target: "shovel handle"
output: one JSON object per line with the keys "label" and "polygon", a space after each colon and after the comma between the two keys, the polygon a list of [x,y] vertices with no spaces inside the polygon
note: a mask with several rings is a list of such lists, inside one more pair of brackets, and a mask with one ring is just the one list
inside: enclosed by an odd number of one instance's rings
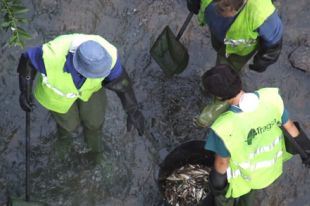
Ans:
{"label": "shovel handle", "polygon": [[25,183],[25,193],[26,201],[30,201],[30,112],[26,112],[26,140],[25,145],[26,143],[25,151],[26,161],[25,168],[26,172]]}
{"label": "shovel handle", "polygon": [[179,40],[183,34],[187,27],[193,15],[193,12],[190,12],[187,16],[187,17],[180,30],[177,35],[176,39]]}
{"label": "shovel handle", "polygon": [[[26,201],[30,201],[30,120],[31,122],[30,116],[31,112],[26,110],[25,132],[25,155],[26,159],[25,170],[26,170],[25,177],[25,197]],[[30,84],[28,83],[26,88],[27,92],[26,91],[27,96],[26,96],[28,101],[30,100],[31,92],[32,88]]]}

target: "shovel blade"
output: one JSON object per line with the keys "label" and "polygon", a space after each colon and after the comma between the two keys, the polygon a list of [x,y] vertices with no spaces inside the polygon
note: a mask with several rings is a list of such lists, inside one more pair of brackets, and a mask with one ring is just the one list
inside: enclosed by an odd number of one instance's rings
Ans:
{"label": "shovel blade", "polygon": [[174,75],[174,74],[178,74],[184,71],[188,64],[189,58],[189,56],[186,48],[177,40],[175,36],[171,30],[167,25],[162,32],[156,40],[150,51],[151,55],[159,65],[166,75],[170,77]]}
{"label": "shovel blade", "polygon": [[39,202],[33,201],[27,201],[15,198],[9,198],[8,203],[7,201],[7,206],[47,206],[47,204]]}

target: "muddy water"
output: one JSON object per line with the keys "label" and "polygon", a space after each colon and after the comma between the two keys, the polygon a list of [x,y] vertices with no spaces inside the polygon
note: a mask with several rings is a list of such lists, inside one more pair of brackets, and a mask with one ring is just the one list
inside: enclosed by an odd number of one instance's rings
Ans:
{"label": "muddy water", "polygon": [[[31,20],[27,28],[34,37],[26,44],[30,46],[37,45],[54,37],[59,34],[74,32],[93,33],[100,34],[117,46],[124,65],[134,82],[134,88],[150,127],[150,131],[157,140],[161,159],[179,143],[194,139],[203,139],[204,130],[193,128],[191,120],[208,101],[199,90],[200,75],[214,64],[215,54],[211,47],[207,29],[198,27],[197,22],[193,19],[182,39],[190,54],[190,62],[188,68],[181,75],[168,79],[163,74],[157,64],[151,59],[148,50],[165,25],[169,24],[173,31],[178,31],[188,12],[184,0],[133,0],[129,1],[115,0],[95,0],[91,1],[65,0],[27,0],[30,10],[29,16]],[[109,103],[104,130],[104,139],[113,150],[112,154],[105,160],[103,165],[94,167],[81,154],[84,147],[81,135],[77,134],[74,140],[74,147],[68,154],[68,158],[64,161],[55,158],[53,146],[55,141],[55,123],[46,110],[37,104],[36,110],[32,113],[31,138],[32,147],[31,158],[32,184],[31,199],[45,202],[52,206],[103,205],[146,206],[160,204],[161,199],[154,179],[157,167],[150,152],[152,144],[145,137],[141,137],[134,131],[126,132],[126,118],[118,98],[113,92],[108,91]],[[280,87],[284,99],[292,119],[299,121],[308,135],[310,135],[310,91],[310,74],[294,68],[295,67],[309,68],[310,25],[309,5],[306,0],[293,1],[283,0],[277,1],[285,27],[284,47],[280,60],[261,75],[246,69],[242,74],[246,89],[251,90],[268,86]],[[5,43],[6,35],[1,33],[1,54],[0,109],[1,113],[0,126],[0,206],[4,205],[8,195],[21,197],[24,193],[24,140],[25,116],[18,104],[18,85],[16,71],[17,60],[22,50],[18,48],[8,48]],[[298,156],[285,164],[285,171],[281,178],[270,187],[260,192],[257,198],[257,205],[310,205],[310,186],[309,171],[302,166]],[[288,56],[300,59],[290,60]]]}

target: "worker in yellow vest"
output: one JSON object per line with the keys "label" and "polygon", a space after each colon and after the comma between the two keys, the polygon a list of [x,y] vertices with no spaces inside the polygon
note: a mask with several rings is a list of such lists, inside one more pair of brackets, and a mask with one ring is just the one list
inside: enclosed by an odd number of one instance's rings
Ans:
{"label": "worker in yellow vest", "polygon": [[290,158],[291,154],[287,152],[282,130],[281,127],[308,153],[308,159],[302,159],[304,164],[310,167],[310,140],[301,129],[297,129],[295,125],[288,117],[288,113],[285,107],[278,88],[266,88],[260,89],[254,92],[246,92],[242,90],[242,84],[238,73],[228,65],[217,65],[203,75],[202,80],[204,87],[208,88],[208,91],[218,99],[227,102],[230,106],[228,110],[220,115],[211,126],[207,134],[205,148],[215,152],[215,159],[214,168],[210,174],[210,188],[215,198],[215,206],[249,206],[253,205],[253,199],[254,191],[265,188],[274,182],[282,173],[284,161]]}
{"label": "worker in yellow vest", "polygon": [[[280,54],[282,46],[283,26],[278,14],[271,0],[187,0],[187,5],[189,10],[197,15],[200,26],[207,24],[209,28],[211,37],[211,42],[213,47],[217,53],[217,57],[216,64],[229,64],[235,71],[240,71],[245,64],[254,56],[253,61],[248,68],[257,72],[264,72],[268,66],[276,62]],[[202,113],[196,118],[194,122],[197,126],[204,127],[208,127],[216,117],[220,113],[227,109],[229,105],[214,99],[214,103],[209,105],[203,109]]]}
{"label": "worker in yellow vest", "polygon": [[35,99],[44,107],[49,110],[56,121],[57,125],[58,137],[56,143],[56,151],[62,159],[66,156],[72,145],[72,135],[82,123],[84,136],[88,148],[92,150],[86,155],[92,159],[100,161],[102,152],[107,152],[109,148],[102,139],[102,128],[104,121],[104,117],[107,101],[104,87],[110,89],[116,92],[119,97],[124,108],[128,115],[127,122],[128,129],[130,129],[131,125],[135,126],[141,136],[144,131],[144,118],[138,107],[138,103],[134,94],[130,80],[124,68],[123,68],[116,48],[102,37],[97,35],[79,34],[69,34],[67,35],[62,35],[40,46],[28,49],[21,56],[18,67],[20,91],[20,105],[23,110],[29,112],[33,110],[32,84],[36,74],[38,74],[35,82],[34,95]]}

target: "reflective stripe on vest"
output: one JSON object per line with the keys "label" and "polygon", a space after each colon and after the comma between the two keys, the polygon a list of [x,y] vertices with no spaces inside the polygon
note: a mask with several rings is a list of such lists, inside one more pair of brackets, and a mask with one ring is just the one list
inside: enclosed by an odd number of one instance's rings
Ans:
{"label": "reflective stripe on vest", "polygon": [[43,46],[43,54],[42,56],[46,71],[46,75],[41,75],[37,78],[34,92],[34,96],[40,104],[49,110],[60,113],[66,113],[77,99],[87,102],[94,92],[97,92],[102,86],[102,82],[105,78],[87,78],[81,87],[82,88],[77,89],[70,73],[64,72],[64,66],[66,62],[66,58],[72,43],[77,40],[85,41],[86,40],[93,40],[101,44],[108,52],[112,58],[111,70],[113,68],[116,62],[117,54],[117,49],[102,37],[97,35],[75,34],[70,34],[68,35],[62,35],[49,42],[45,43]]}
{"label": "reflective stripe on vest", "polygon": [[[274,6],[270,0],[247,0],[245,5],[240,12],[228,30],[224,39],[224,43],[226,46],[226,58],[231,54],[236,54],[241,56],[245,56],[249,54],[254,51],[257,47],[259,34],[258,34],[257,30],[264,22],[275,10]],[[205,12],[207,8],[213,1],[211,0],[202,0],[200,9],[198,15],[198,20],[200,25],[202,26],[206,24],[205,17]]]}
{"label": "reflective stripe on vest", "polygon": [[42,74],[42,83],[52,90],[57,94],[63,97],[69,98],[69,99],[73,98],[77,98],[80,97],[80,94],[72,93],[64,93],[62,92],[58,89],[52,86],[48,81],[48,77],[44,74],[42,72],[41,76]]}
{"label": "reflective stripe on vest", "polygon": [[256,44],[256,40],[252,39],[247,39],[249,40],[243,39],[234,40],[232,39],[226,39],[225,37],[224,42],[224,44],[227,45],[231,45],[233,47],[237,47],[238,45],[242,45],[242,44],[246,46],[251,46]]}
{"label": "reflective stripe on vest", "polygon": [[282,136],[279,136],[279,137],[275,139],[272,143],[272,144],[258,148],[252,153],[250,153],[249,158],[250,160],[254,158],[258,155],[265,152],[268,152],[274,149],[276,146],[277,145],[281,142]]}
{"label": "reflective stripe on vest", "polygon": [[[268,161],[264,161],[256,163],[257,164],[252,165],[248,162],[244,162],[237,164],[239,163],[233,162],[236,164],[234,165],[240,166],[240,167],[245,169],[249,169],[253,171],[256,169],[265,167],[269,167],[273,165],[278,157],[282,156],[283,152],[281,151],[279,151],[277,157],[272,160]],[[282,136],[279,136],[279,137],[275,139],[272,143],[272,144],[256,149],[254,152],[250,153],[249,158],[250,160],[254,158],[258,155],[262,153],[272,151],[275,147],[277,145],[280,143],[281,143]],[[235,170],[237,171],[232,172],[231,168],[228,168],[227,173],[227,175],[228,179],[237,177],[241,175],[240,170]]]}
{"label": "reflective stripe on vest", "polygon": [[221,138],[231,156],[227,173],[227,177],[229,185],[226,195],[227,198],[231,197],[235,198],[243,195],[254,189],[261,189],[266,187],[281,175],[283,162],[291,157],[286,151],[282,132],[279,126],[284,109],[283,101],[279,94],[277,88],[265,88],[257,91],[259,95],[259,104],[254,112],[247,112],[235,113],[231,111],[226,112],[220,115],[218,119],[213,123],[211,127],[216,134]]}
{"label": "reflective stripe on vest", "polygon": [[[246,169],[252,171],[259,169],[264,168],[272,167],[278,161],[281,156],[282,158],[283,153],[282,151],[278,151],[277,155],[271,160],[262,161],[252,165],[251,164],[247,162],[241,163],[239,165],[242,169]],[[243,175],[241,173],[240,169],[238,169],[234,171],[229,167],[227,170],[227,178],[230,182],[231,180],[232,179],[241,176],[247,181],[251,181],[251,179],[249,176]]]}

